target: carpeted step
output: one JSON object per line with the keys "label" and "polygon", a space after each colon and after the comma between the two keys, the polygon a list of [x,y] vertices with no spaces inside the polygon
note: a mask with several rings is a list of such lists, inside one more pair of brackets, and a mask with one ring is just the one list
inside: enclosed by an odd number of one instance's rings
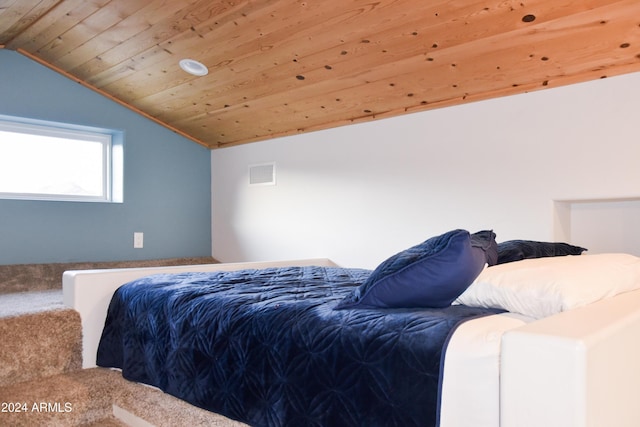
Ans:
{"label": "carpeted step", "polygon": [[78,427],[130,427],[129,425],[119,420],[113,416],[107,417],[90,423],[77,426]]}
{"label": "carpeted step", "polygon": [[2,339],[0,346],[0,386],[26,381],[81,369],[82,364],[81,357],[81,323],[79,315],[76,311],[65,307],[62,302],[62,291],[43,291],[0,295],[0,335]]}
{"label": "carpeted step", "polygon": [[205,410],[197,407],[163,392],[158,389],[129,381],[122,378],[120,372],[114,371],[119,377],[118,383],[121,384],[113,396],[114,413],[120,418],[128,421],[131,426],[147,426],[164,427],[187,426],[228,427],[248,427],[248,425]]}
{"label": "carpeted step", "polygon": [[63,294],[61,289],[53,290],[35,291],[0,294],[0,318],[12,317],[68,308],[63,304]]}
{"label": "carpeted step", "polygon": [[107,419],[112,416],[112,404],[109,397],[112,392],[113,385],[108,382],[108,377],[95,370],[82,370],[71,373],[52,376],[0,387],[0,402],[8,406],[0,414],[0,425],[13,427],[30,426],[54,426],[59,427],[88,425],[102,419]]}
{"label": "carpeted step", "polygon": [[92,368],[12,385],[0,387],[0,402],[14,402],[10,412],[0,412],[0,425],[15,427],[30,426],[83,427],[112,426],[147,426],[166,427],[185,426],[246,427],[246,425],[196,407],[154,388],[125,380],[119,371],[102,368]]}

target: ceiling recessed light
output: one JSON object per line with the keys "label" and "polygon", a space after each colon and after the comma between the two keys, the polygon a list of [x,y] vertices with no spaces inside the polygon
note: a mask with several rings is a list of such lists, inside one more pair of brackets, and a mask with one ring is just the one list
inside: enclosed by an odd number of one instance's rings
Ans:
{"label": "ceiling recessed light", "polygon": [[203,76],[208,74],[208,68],[203,64],[195,60],[191,59],[183,59],[179,61],[180,67],[186,72],[193,75],[198,76]]}

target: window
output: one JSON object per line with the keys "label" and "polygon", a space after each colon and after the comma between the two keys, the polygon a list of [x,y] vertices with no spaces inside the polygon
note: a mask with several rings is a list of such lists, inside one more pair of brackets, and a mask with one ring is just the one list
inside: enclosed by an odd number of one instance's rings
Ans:
{"label": "window", "polygon": [[84,201],[103,202],[122,202],[122,152],[123,136],[122,132],[81,126],[10,117],[0,115],[0,198],[40,200]]}

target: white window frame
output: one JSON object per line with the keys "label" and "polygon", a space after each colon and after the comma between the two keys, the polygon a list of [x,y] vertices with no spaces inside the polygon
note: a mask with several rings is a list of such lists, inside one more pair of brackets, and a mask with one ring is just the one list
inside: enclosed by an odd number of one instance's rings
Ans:
{"label": "white window frame", "polygon": [[49,193],[41,193],[29,192],[25,193],[13,192],[0,192],[0,199],[40,200],[61,201],[92,202],[123,203],[123,132],[115,130],[96,128],[85,126],[0,115],[0,131],[69,139],[78,141],[97,142],[102,145],[101,169],[102,173],[102,189],[100,195],[57,194]]}

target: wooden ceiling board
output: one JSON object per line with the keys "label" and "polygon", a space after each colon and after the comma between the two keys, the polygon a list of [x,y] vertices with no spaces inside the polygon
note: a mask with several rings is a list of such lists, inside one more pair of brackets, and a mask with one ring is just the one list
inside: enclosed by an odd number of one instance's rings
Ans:
{"label": "wooden ceiling board", "polygon": [[[549,58],[534,53],[537,42],[537,32],[530,35],[529,46],[517,46],[513,41],[501,39],[501,44],[485,42],[488,39],[478,39],[460,45],[460,49],[446,49],[430,56],[442,61],[425,61],[423,54],[407,58],[403,64],[392,63],[401,70],[410,70],[406,76],[394,69],[371,68],[365,63],[364,69],[359,72],[368,74],[362,76],[368,83],[366,90],[363,85],[355,85],[347,82],[341,87],[332,81],[320,80],[320,84],[327,83],[327,87],[316,91],[323,96],[318,99],[310,98],[304,90],[296,91],[296,95],[302,95],[299,101],[303,105],[289,104],[289,114],[299,111],[307,112],[301,120],[309,126],[317,127],[320,123],[309,124],[308,112],[323,112],[323,120],[331,122],[338,119],[327,116],[332,113],[339,114],[338,107],[326,108],[336,96],[363,101],[347,108],[361,107],[362,115],[379,114],[391,110],[395,111],[414,105],[416,101],[409,98],[421,96],[420,104],[424,105],[452,98],[469,96],[469,92],[476,93],[496,90],[505,84],[506,74],[493,65],[504,63],[507,68],[523,69],[524,76],[511,74],[510,86],[530,83],[527,79],[531,77],[527,67],[510,67],[509,63],[541,61]],[[393,98],[397,103],[389,103],[384,97],[376,99],[385,90],[385,86],[392,87],[406,96],[404,102],[401,96]],[[540,77],[533,76],[541,87],[554,73],[552,60],[547,64],[551,71]],[[590,26],[577,29],[586,33],[580,37],[592,36],[595,41],[600,37]],[[447,95],[442,99],[431,99],[429,93],[443,93]],[[568,42],[559,39],[556,45],[570,47],[571,35]],[[348,86],[352,86],[361,92],[350,97]],[[467,59],[470,66],[454,61],[460,57]],[[414,72],[420,66],[425,67],[425,73],[418,75]],[[416,87],[424,88],[419,94],[410,91]],[[329,84],[337,89],[337,93],[325,92],[330,89]],[[604,26],[598,22],[593,24],[596,30]],[[450,74],[450,79],[442,80],[439,76]],[[465,53],[462,49],[471,49],[473,54]],[[578,49],[570,49],[570,53],[579,53]],[[266,97],[262,96],[256,102],[265,101]],[[509,56],[511,51],[515,57],[512,61]],[[191,120],[198,120],[198,116],[191,116]],[[439,87],[439,81],[447,82]],[[558,36],[566,33],[559,30]],[[316,64],[317,71],[323,68]],[[531,32],[522,28],[520,32]],[[556,70],[561,76],[564,71]],[[263,111],[258,104],[257,111]],[[437,76],[429,80],[429,75]],[[394,82],[404,82],[403,86]],[[197,108],[193,108],[193,113],[197,112]],[[382,81],[382,86],[375,84]],[[271,124],[270,128],[278,127]]]}
{"label": "wooden ceiling board", "polygon": [[24,28],[28,26],[58,2],[58,0],[51,0],[39,2],[35,5],[31,3],[18,0],[0,2],[0,28],[3,32],[3,38],[10,40],[20,34]]}
{"label": "wooden ceiling board", "polygon": [[24,25],[16,36],[8,40],[7,45],[9,48],[20,49],[34,53],[43,49],[46,45],[55,43],[55,41],[60,39],[63,34],[71,29],[81,21],[97,11],[102,6],[108,3],[108,0],[95,1],[95,0],[86,1],[80,0],[57,1],[51,8],[45,11],[35,20],[31,23]]}
{"label": "wooden ceiling board", "polygon": [[[112,67],[118,67],[123,63],[127,63],[137,71],[144,72],[146,68],[157,67],[158,62],[171,57],[171,64],[175,67],[175,52],[188,51],[190,55],[195,56],[198,52],[191,52],[192,46],[183,46],[173,47],[175,38],[185,38],[196,41],[205,48],[210,48],[209,44],[197,39],[194,26],[201,20],[204,13],[208,15],[217,16],[223,23],[227,15],[235,9],[221,6],[216,3],[191,2],[196,6],[200,4],[200,8],[193,8],[191,4],[184,10],[184,2],[171,2],[171,8],[159,8],[165,12],[157,17],[153,23],[123,43],[103,53],[97,58],[93,59],[76,70],[80,74],[84,74],[93,79],[103,74],[109,75],[112,71]],[[162,56],[150,55],[149,52],[161,52],[167,55]]]}
{"label": "wooden ceiling board", "polygon": [[[640,2],[636,0],[336,0],[312,1],[290,0],[0,0],[0,45],[18,51],[209,148],[217,148],[496,97],[570,84],[640,70]],[[180,69],[177,62],[185,57],[201,61],[209,67],[208,76],[193,77]]]}

